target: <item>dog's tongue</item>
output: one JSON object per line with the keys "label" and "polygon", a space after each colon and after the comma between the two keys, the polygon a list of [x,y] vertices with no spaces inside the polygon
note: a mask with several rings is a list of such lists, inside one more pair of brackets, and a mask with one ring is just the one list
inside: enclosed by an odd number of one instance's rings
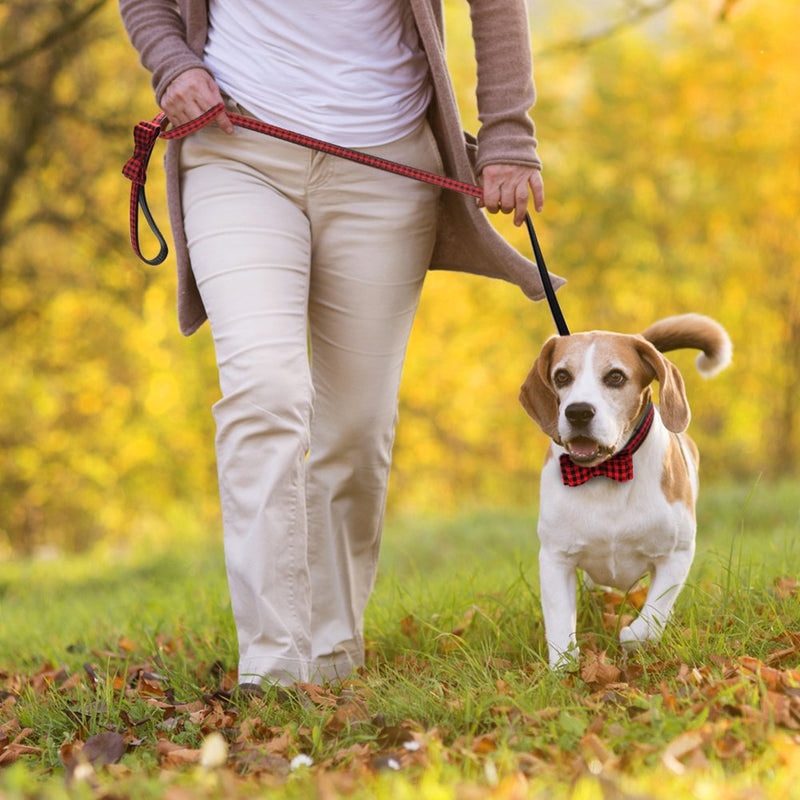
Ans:
{"label": "dog's tongue", "polygon": [[594,440],[587,438],[580,437],[569,442],[567,449],[572,457],[581,460],[588,460],[593,458],[597,455],[598,449],[598,445]]}

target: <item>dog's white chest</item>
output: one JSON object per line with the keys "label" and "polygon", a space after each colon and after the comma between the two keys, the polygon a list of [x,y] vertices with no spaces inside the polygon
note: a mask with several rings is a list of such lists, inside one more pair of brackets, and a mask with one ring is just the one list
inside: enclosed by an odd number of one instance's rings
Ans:
{"label": "dog's white chest", "polygon": [[557,460],[551,459],[545,467],[542,477],[542,493],[538,531],[542,548],[558,560],[585,571],[594,582],[626,590],[676,551],[691,549],[694,541],[695,521],[691,510],[683,504],[669,502],[660,488],[661,467],[657,462],[664,451],[654,441],[637,455],[633,481],[618,483],[608,478],[598,477],[579,487],[563,486]]}

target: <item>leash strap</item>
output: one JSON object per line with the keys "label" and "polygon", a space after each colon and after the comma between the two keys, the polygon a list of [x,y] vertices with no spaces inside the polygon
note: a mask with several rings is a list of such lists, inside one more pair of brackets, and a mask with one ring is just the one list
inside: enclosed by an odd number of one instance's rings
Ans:
{"label": "leash strap", "polygon": [[[122,169],[123,175],[131,181],[131,189],[129,213],[131,246],[134,252],[141,260],[150,265],[160,265],[168,255],[168,246],[150,211],[145,192],[146,172],[157,139],[180,139],[212,123],[226,109],[221,102],[193,120],[166,131],[167,117],[162,111],[152,121],[142,121],[134,127],[134,153]],[[248,116],[227,112],[228,117],[234,125],[335,156],[477,198],[482,200],[483,192],[481,187],[340,146],[265,123]],[[547,271],[530,215],[526,213],[526,224],[544,291],[559,335],[568,335],[569,332]],[[139,240],[139,215],[140,209],[159,245],[159,251],[154,258],[146,258],[141,251]]]}

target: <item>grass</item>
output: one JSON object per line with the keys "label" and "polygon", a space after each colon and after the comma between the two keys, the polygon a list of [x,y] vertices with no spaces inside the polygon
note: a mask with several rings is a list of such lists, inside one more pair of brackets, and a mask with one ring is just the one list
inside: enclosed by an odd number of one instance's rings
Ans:
{"label": "grass", "polygon": [[[580,671],[556,676],[547,670],[540,609],[534,512],[467,511],[455,518],[396,517],[386,528],[378,583],[367,615],[368,668],[343,688],[305,687],[290,699],[230,703],[218,690],[231,686],[236,658],[220,542],[180,520],[171,542],[141,541],[120,551],[105,547],[85,556],[0,564],[0,764],[0,797],[248,797],[265,791],[277,797],[422,797],[719,798],[800,797],[795,775],[800,768],[800,551],[800,486],[796,483],[706,488],[699,509],[698,551],[689,581],[662,642],[626,660],[614,640],[619,616],[631,611],[626,598],[594,591],[581,598],[579,629],[583,652]],[[227,768],[204,768],[198,764],[217,732],[228,741]],[[125,740],[122,759],[87,752]],[[310,757],[313,766],[291,768],[298,755]]]}

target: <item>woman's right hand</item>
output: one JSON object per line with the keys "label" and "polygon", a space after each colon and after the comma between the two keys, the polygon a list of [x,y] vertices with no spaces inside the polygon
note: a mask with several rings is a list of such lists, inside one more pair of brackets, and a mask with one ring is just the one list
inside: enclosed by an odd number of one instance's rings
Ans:
{"label": "woman's right hand", "polygon": [[[223,101],[219,88],[210,73],[201,68],[192,68],[178,75],[167,87],[161,99],[161,107],[174,127],[195,119],[210,108]],[[234,133],[234,125],[223,111],[216,119],[216,125],[227,134]]]}

